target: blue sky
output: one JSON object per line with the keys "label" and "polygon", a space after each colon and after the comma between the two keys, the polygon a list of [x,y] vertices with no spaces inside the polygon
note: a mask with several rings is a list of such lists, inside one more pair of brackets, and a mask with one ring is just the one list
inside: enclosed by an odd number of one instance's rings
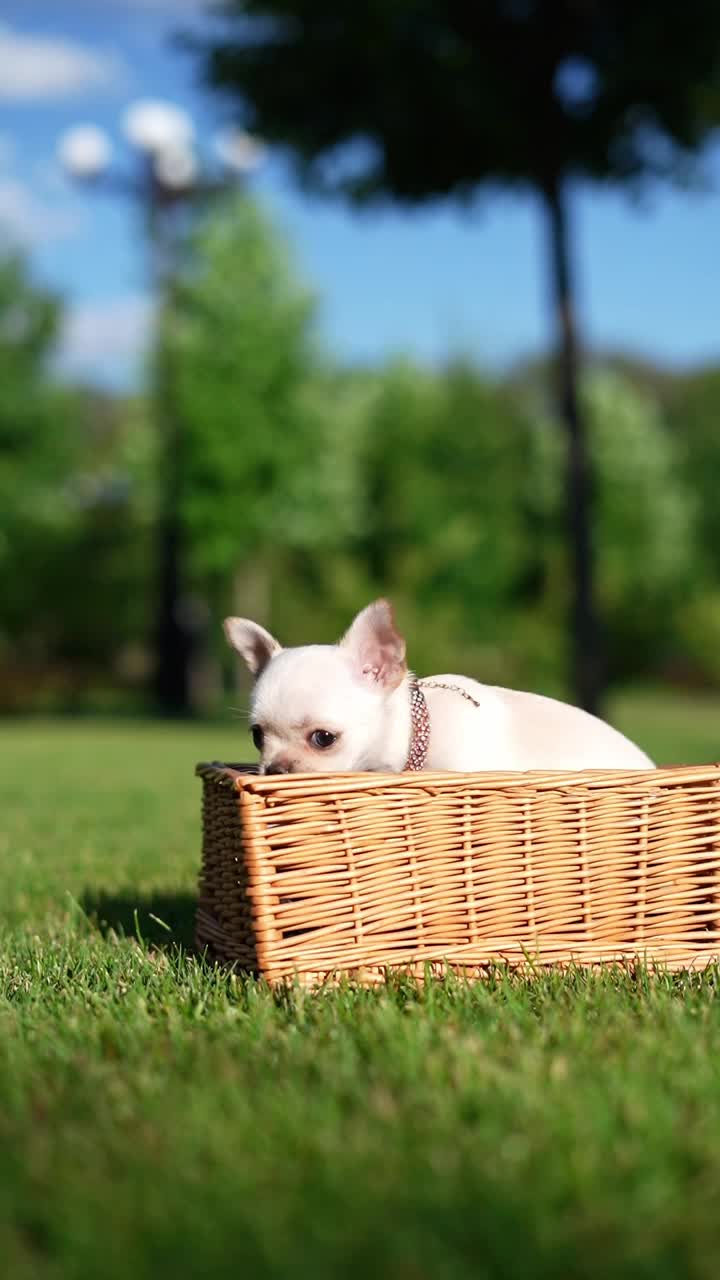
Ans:
{"label": "blue sky", "polygon": [[[149,311],[141,238],[134,211],[110,198],[73,189],[61,175],[54,155],[61,131],[77,123],[96,122],[113,135],[118,165],[131,159],[122,143],[120,120],[126,105],[140,97],[167,98],[191,111],[201,138],[209,138],[227,119],[227,106],[202,90],[195,61],[172,45],[171,36],[180,27],[205,27],[209,19],[202,0],[4,0],[0,22],[0,234],[26,244],[38,278],[60,290],[69,304],[61,359],[63,369],[117,385],[132,385],[139,375],[139,359]],[[447,206],[410,214],[390,211],[362,215],[299,195],[279,159],[270,157],[252,183],[292,243],[300,272],[320,295],[322,328],[328,347],[344,359],[369,360],[402,350],[433,361],[459,348],[492,369],[542,349],[547,337],[543,223],[532,198],[488,193],[470,215]],[[576,191],[575,209],[581,316],[588,345],[619,348],[680,366],[720,358],[720,196],[717,182],[703,195],[654,188],[640,210],[621,194],[589,188]],[[720,147],[706,158],[709,176],[720,179]]]}

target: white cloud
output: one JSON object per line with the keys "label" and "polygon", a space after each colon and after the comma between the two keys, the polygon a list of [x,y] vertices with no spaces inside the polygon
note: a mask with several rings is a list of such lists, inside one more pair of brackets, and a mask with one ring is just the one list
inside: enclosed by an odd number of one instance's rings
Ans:
{"label": "white cloud", "polygon": [[75,234],[81,226],[81,218],[76,210],[43,204],[25,184],[14,178],[0,179],[0,228],[3,234],[19,245],[26,246],[69,237]]}
{"label": "white cloud", "polygon": [[0,23],[0,100],[25,102],[74,96],[88,90],[108,87],[117,82],[121,74],[120,65],[116,59],[60,37],[28,35]]}
{"label": "white cloud", "polygon": [[150,333],[153,310],[151,299],[144,294],[135,294],[100,302],[82,303],[70,309],[65,318],[58,354],[58,364],[64,373],[74,376],[97,378],[103,381],[128,380],[136,372],[138,362],[147,345]]}

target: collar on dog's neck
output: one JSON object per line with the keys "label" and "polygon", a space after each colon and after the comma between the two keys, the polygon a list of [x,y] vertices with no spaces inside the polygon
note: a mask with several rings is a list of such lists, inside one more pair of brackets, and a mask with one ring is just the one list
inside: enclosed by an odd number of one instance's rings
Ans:
{"label": "collar on dog's neck", "polygon": [[[414,680],[410,686],[411,729],[409,754],[403,771],[423,771],[426,765],[430,739],[430,718],[426,700],[420,682]],[[471,703],[474,707],[479,708],[480,704],[466,689],[439,681],[423,681],[426,687],[441,689],[458,694]]]}
{"label": "collar on dog's neck", "polygon": [[415,681],[410,685],[410,703],[411,723],[410,746],[407,761],[404,767],[404,771],[422,771],[425,767],[428,751],[430,735],[430,722],[427,704],[419,682]]}

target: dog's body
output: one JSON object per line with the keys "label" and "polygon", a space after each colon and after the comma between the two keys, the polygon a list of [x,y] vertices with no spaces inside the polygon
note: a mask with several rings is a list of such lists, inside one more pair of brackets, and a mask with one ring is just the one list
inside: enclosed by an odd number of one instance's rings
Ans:
{"label": "dog's body", "polygon": [[[573,706],[536,694],[483,685],[473,680],[455,676],[437,676],[422,685],[428,705],[432,730],[426,768],[467,771],[482,770],[501,770],[611,768],[652,768],[652,762],[636,745],[606,723]],[[479,706],[441,687],[447,684],[467,690]]]}
{"label": "dog's body", "polygon": [[[462,676],[440,675],[416,682],[405,661],[405,643],[395,627],[389,604],[380,600],[359,613],[344,639],[336,646],[310,646],[285,650],[261,626],[244,619],[228,619],[224,625],[230,643],[240,652],[256,679],[252,703],[253,736],[261,753],[261,769],[267,773],[310,772],[322,770],[399,772],[409,767],[451,771],[608,768],[646,769],[654,767],[643,751],[607,724],[572,706],[539,695],[486,686]],[[418,702],[423,712],[420,722],[416,716]],[[422,738],[422,750],[418,751],[418,733]]]}

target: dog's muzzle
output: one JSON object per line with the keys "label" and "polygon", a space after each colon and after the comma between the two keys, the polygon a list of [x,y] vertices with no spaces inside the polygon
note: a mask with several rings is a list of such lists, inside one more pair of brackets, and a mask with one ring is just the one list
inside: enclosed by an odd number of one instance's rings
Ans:
{"label": "dog's muzzle", "polygon": [[282,759],[278,759],[270,763],[263,771],[265,775],[280,775],[293,773],[297,771],[294,762]]}

